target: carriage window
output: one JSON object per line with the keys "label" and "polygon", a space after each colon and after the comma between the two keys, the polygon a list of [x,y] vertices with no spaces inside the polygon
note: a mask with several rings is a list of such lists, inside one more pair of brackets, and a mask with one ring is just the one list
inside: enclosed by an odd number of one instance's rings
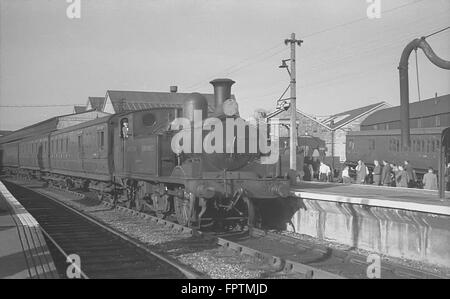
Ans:
{"label": "carriage window", "polygon": [[389,150],[395,152],[400,152],[400,141],[397,139],[390,139],[390,141]]}
{"label": "carriage window", "polygon": [[104,131],[98,131],[97,134],[97,140],[98,148],[101,150],[103,150],[104,146]]}
{"label": "carriage window", "polygon": [[78,138],[78,151],[81,152],[82,148],[82,135],[79,135]]}
{"label": "carriage window", "polygon": [[415,152],[420,152],[421,150],[421,145],[420,140],[416,140],[415,143]]}
{"label": "carriage window", "polygon": [[369,150],[375,150],[375,139],[369,139]]}
{"label": "carriage window", "polygon": [[353,139],[349,139],[348,143],[348,147],[350,151],[354,151],[355,149],[355,144]]}

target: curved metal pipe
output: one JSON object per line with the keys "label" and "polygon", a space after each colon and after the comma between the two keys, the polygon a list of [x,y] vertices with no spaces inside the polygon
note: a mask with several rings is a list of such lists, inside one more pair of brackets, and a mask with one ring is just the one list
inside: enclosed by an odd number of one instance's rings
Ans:
{"label": "curved metal pipe", "polygon": [[422,49],[425,54],[430,61],[437,66],[444,69],[450,69],[450,61],[447,61],[440,58],[435,54],[430,45],[426,42],[425,37],[415,39],[408,44],[404,49],[402,53],[398,69],[399,69],[400,83],[400,97],[401,103],[400,110],[401,110],[400,114],[402,138],[402,146],[410,147],[410,135],[409,112],[409,85],[408,66],[408,62],[411,52],[419,48]]}

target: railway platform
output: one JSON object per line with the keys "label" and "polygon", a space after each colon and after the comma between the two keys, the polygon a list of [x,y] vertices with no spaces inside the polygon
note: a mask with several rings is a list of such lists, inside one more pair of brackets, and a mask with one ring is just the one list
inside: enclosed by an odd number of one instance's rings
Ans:
{"label": "railway platform", "polygon": [[11,194],[5,186],[0,181],[0,279],[57,279],[58,275],[52,257],[48,248],[42,232],[38,223],[22,206]]}
{"label": "railway platform", "polygon": [[450,268],[450,195],[447,191],[445,199],[439,200],[437,191],[364,185],[349,185],[329,183],[309,182],[301,182],[293,187],[291,191],[299,200],[300,208],[294,215],[292,219],[293,230],[299,233],[326,240],[334,241],[354,247],[391,256],[430,263]]}

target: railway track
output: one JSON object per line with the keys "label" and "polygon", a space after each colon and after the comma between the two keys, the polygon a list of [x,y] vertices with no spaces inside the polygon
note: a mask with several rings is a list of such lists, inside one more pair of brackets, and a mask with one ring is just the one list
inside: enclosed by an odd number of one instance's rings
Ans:
{"label": "railway track", "polygon": [[[185,227],[171,221],[159,218],[145,213],[139,212],[120,206],[113,207],[109,202],[103,202],[104,207],[109,209],[113,208],[127,215],[149,219],[169,229],[187,232],[208,239],[214,238],[216,243],[224,248],[232,250],[238,253],[253,256],[264,260],[280,273],[303,278],[367,278],[367,256],[348,250],[341,250],[329,247],[307,240],[300,239],[281,232],[266,231],[254,228],[252,236],[237,233],[231,234],[215,234],[207,233],[194,229]],[[446,276],[387,261],[382,260],[381,264],[382,270],[382,278],[394,279],[399,278],[450,278]],[[56,188],[57,190],[71,193],[83,198],[85,194]],[[91,201],[98,201],[92,197]]]}
{"label": "railway track", "polygon": [[[40,224],[53,257],[60,277],[67,277],[68,273],[73,273],[72,278],[170,278],[178,279],[191,278],[198,278],[199,274],[192,271],[170,259],[150,251],[136,241],[110,228],[64,204],[49,197],[33,191],[32,189],[5,181],[5,185],[16,198]],[[72,259],[73,255],[79,256],[80,267],[68,271],[69,264],[68,259]]]}

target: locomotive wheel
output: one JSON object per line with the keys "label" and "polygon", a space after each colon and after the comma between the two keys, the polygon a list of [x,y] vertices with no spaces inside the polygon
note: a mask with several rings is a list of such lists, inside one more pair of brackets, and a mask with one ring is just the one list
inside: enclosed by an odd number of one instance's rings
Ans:
{"label": "locomotive wheel", "polygon": [[189,226],[190,222],[190,214],[191,216],[190,209],[190,205],[189,201],[182,199],[178,197],[174,197],[175,212],[177,220],[180,225]]}
{"label": "locomotive wheel", "polygon": [[157,217],[162,219],[166,218],[167,214],[169,213],[169,209],[170,207],[168,195],[160,195],[154,192],[151,196],[155,213]]}
{"label": "locomotive wheel", "polygon": [[134,210],[139,211],[137,212],[142,212],[144,211],[145,205],[143,201],[143,199],[136,199],[135,201]]}

